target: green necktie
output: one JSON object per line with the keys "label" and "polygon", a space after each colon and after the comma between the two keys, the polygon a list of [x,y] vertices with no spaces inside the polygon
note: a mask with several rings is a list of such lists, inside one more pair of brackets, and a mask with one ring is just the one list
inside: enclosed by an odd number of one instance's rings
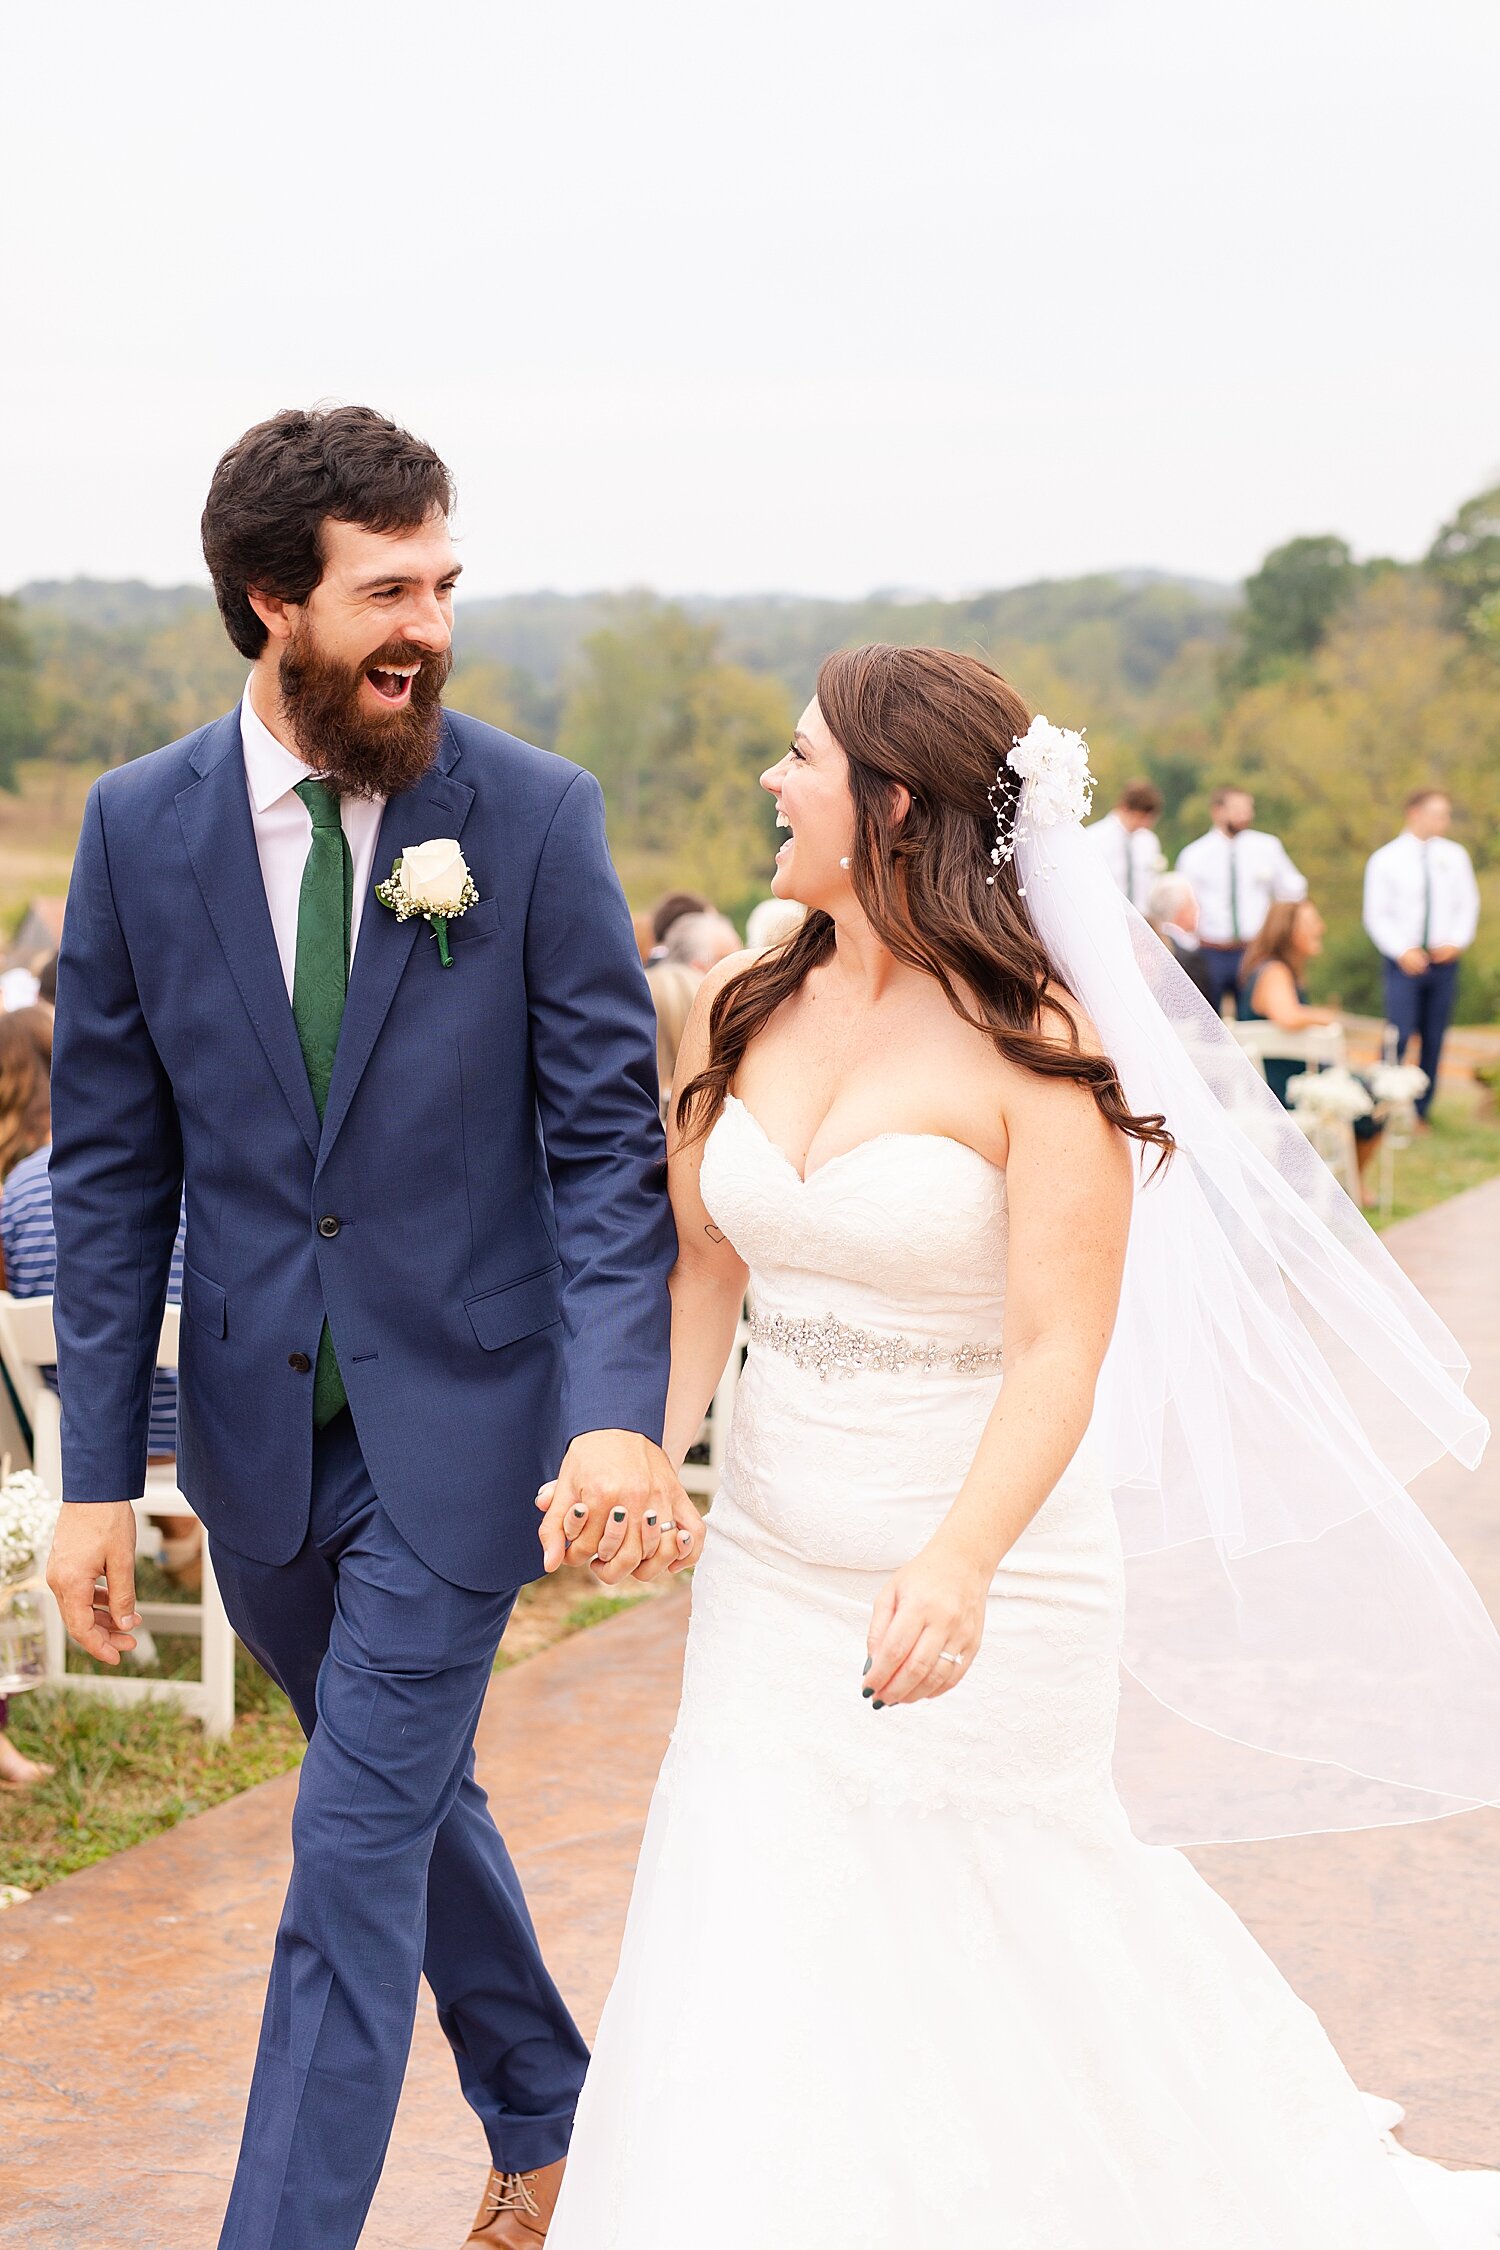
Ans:
{"label": "green necktie", "polygon": [[[353,860],[342,827],[338,800],[322,780],[310,779],[295,786],[312,819],[312,835],[300,891],[294,972],[293,1013],[320,1121],[326,1108],[347,989],[353,900]],[[314,1384],[313,1410],[315,1426],[322,1429],[348,1401],[325,1318],[319,1341]]]}

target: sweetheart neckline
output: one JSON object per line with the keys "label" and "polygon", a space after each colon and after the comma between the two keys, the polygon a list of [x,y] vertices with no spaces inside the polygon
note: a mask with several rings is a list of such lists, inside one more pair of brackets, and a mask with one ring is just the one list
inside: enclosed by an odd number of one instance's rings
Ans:
{"label": "sweetheart neckline", "polygon": [[953,1148],[971,1157],[995,1176],[1003,1187],[1006,1179],[1006,1171],[969,1144],[945,1134],[891,1129],[869,1136],[826,1159],[809,1173],[800,1172],[784,1148],[774,1140],[762,1122],[740,1097],[730,1093],[725,1096],[726,1107],[732,1104],[752,1125],[765,1146],[782,1164],[795,1182],[804,1189],[831,1169],[870,1148],[891,1141],[928,1141]]}

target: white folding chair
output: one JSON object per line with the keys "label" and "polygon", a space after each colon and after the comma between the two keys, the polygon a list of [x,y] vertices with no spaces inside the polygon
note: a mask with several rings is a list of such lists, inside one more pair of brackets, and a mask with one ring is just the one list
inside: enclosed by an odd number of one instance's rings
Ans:
{"label": "white folding chair", "polygon": [[[54,1599],[46,1592],[47,1684],[124,1703],[159,1697],[177,1702],[200,1720],[207,1735],[218,1738],[231,1732],[234,1719],[235,1638],[218,1589],[205,1538],[201,1597],[196,1603],[142,1602],[137,1605],[144,1625],[150,1632],[195,1636],[201,1643],[200,1679],[192,1682],[70,1672],[66,1669],[66,1634]],[[55,1498],[62,1490],[60,1405],[41,1372],[57,1361],[51,1298],[19,1299],[0,1291],[0,1356],[33,1433],[32,1468]],[[145,1492],[133,1500],[138,1525],[152,1516],[191,1516],[192,1511],[167,1467],[148,1469]],[[167,1305],[157,1357],[158,1367],[177,1367],[180,1308]]]}
{"label": "white folding chair", "polygon": [[[1330,1067],[1347,1067],[1347,1044],[1342,1024],[1314,1025],[1299,1031],[1284,1029],[1268,1021],[1257,1019],[1246,1021],[1230,1020],[1228,1028],[1264,1076],[1267,1061],[1299,1062],[1309,1071]],[[1289,1114],[1353,1200],[1361,1201],[1355,1135],[1351,1124],[1341,1119],[1321,1117],[1293,1108]]]}
{"label": "white folding chair", "polygon": [[698,1444],[707,1446],[709,1458],[706,1463],[685,1463],[681,1475],[682,1487],[696,1500],[711,1502],[717,1491],[728,1446],[737,1389],[743,1365],[748,1338],[748,1324],[742,1312],[727,1363],[702,1426]]}

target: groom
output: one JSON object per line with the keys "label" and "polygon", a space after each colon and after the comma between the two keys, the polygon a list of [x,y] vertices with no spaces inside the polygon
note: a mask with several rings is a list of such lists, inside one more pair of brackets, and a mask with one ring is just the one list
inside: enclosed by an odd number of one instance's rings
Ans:
{"label": "groom", "polygon": [[538,1574],[537,1486],[558,1474],[579,1560],[609,1541],[602,1577],[652,1576],[696,1552],[698,1523],[661,1451],[673,1239],[656,1102],[653,1013],[605,839],[600,788],[581,770],[443,706],[458,566],[448,531],[452,480],[435,452],[369,409],[279,414],[246,434],[218,464],[203,519],[204,549],[229,638],[252,665],[242,704],[186,739],[104,776],[89,797],[70,891],[58,982],[52,1156],[65,1495],[50,1576],[73,1637],[107,1663],[134,1646],[133,1510],[145,1478],[151,1375],[183,1185],[188,1218],[180,1359],[180,1481],[210,1534],[213,1563],[235,1630],[290,1696],[309,1738],[293,1825],[294,1855],[222,2250],[354,2250],[388,2145],[423,1971],[495,2165],[470,2243],[536,2250],[555,2201],[587,2053],[540,1956],[519,1882],[473,1773],[472,1741],[497,1647],[520,1586]]}

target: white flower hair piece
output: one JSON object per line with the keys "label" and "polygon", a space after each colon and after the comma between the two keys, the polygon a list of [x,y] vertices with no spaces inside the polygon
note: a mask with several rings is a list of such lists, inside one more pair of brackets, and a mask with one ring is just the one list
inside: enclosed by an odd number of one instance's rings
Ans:
{"label": "white flower hair piece", "polygon": [[[1088,748],[1081,732],[1052,724],[1043,714],[1035,715],[1025,736],[1017,738],[987,795],[996,819],[996,839],[990,853],[992,870],[985,880],[993,887],[1000,867],[1013,859],[1019,842],[1058,824],[1080,824],[1091,811],[1095,781],[1088,764]],[[1007,787],[1008,772],[1018,776],[1019,788],[1010,802]]]}

